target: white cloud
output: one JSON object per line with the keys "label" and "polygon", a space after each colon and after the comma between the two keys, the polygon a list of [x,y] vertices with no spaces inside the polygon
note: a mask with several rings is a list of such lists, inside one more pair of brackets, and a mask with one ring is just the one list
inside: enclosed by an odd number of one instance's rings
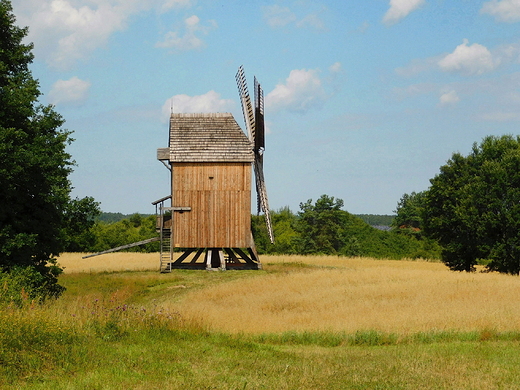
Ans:
{"label": "white cloud", "polygon": [[439,56],[431,57],[423,59],[414,59],[407,65],[403,67],[396,68],[395,71],[398,75],[405,77],[412,77],[417,75],[423,72],[438,68],[438,62],[443,59],[446,55],[441,55]]}
{"label": "white cloud", "polygon": [[295,24],[299,28],[311,27],[317,30],[325,30],[325,25],[322,19],[316,14],[309,14]]}
{"label": "white cloud", "polygon": [[440,96],[439,101],[441,105],[452,105],[457,103],[461,100],[460,99],[455,90],[451,90],[449,91],[444,93]]}
{"label": "white cloud", "polygon": [[228,112],[233,108],[234,104],[233,100],[227,99],[222,99],[219,93],[212,90],[203,95],[191,96],[183,94],[173,96],[164,103],[162,110],[164,117],[168,117],[173,107],[173,112],[178,113],[201,113],[224,112]]}
{"label": "white cloud", "polygon": [[287,7],[282,7],[278,5],[272,5],[263,7],[264,18],[269,26],[276,28],[283,27],[291,23],[296,21],[296,15]]}
{"label": "white cloud", "polygon": [[80,0],[13,0],[13,6],[18,24],[30,26],[28,39],[35,43],[35,50],[40,58],[45,59],[50,66],[59,69],[70,69],[77,61],[87,57],[96,49],[105,45],[112,34],[125,29],[131,16],[145,10],[154,9],[163,12],[174,7],[187,6],[191,4],[190,0],[93,0],[88,2]]}
{"label": "white cloud", "polygon": [[89,90],[92,84],[88,81],[82,80],[77,77],[73,77],[68,80],[59,80],[53,85],[51,90],[49,93],[49,101],[53,104],[81,104],[87,99]]}
{"label": "white cloud", "polygon": [[366,21],[364,21],[355,31],[363,34],[364,33],[367,31],[370,26],[370,24]]}
{"label": "white cloud", "polygon": [[400,21],[413,11],[417,9],[425,3],[425,0],[390,0],[390,8],[384,16],[383,19],[383,23],[390,25],[394,24]]}
{"label": "white cloud", "polygon": [[277,5],[272,5],[262,7],[263,12],[263,16],[268,25],[273,28],[280,28],[285,27],[293,23],[299,28],[305,28],[309,27],[318,30],[325,30],[325,24],[319,15],[324,9],[311,13],[301,17],[297,16],[290,8]]}
{"label": "white cloud", "polygon": [[500,45],[490,50],[479,44],[468,45],[468,40],[465,39],[461,45],[457,46],[453,53],[443,54],[437,56],[420,59],[413,59],[408,65],[394,69],[397,74],[404,77],[412,77],[424,72],[435,70],[441,70],[447,72],[458,72],[465,75],[479,75],[494,70],[499,66],[503,66],[513,63],[520,63],[520,43],[509,43]]}
{"label": "white cloud", "polygon": [[490,51],[485,46],[475,43],[468,47],[468,40],[464,39],[462,44],[456,47],[453,53],[447,55],[437,62],[440,69],[447,72],[459,72],[465,75],[479,75],[494,70],[500,63],[500,59],[494,59]]}
{"label": "white cloud", "polygon": [[520,0],[492,0],[484,3],[480,11],[480,12],[484,14],[488,14],[494,16],[498,21],[509,22],[516,22],[520,21]]}
{"label": "white cloud", "polygon": [[335,63],[329,67],[329,71],[332,73],[336,73],[341,72],[342,68],[341,63],[339,62],[337,62]]}
{"label": "white cloud", "polygon": [[187,8],[192,6],[193,1],[191,0],[161,0],[157,2],[161,11],[164,12],[174,8]]}
{"label": "white cloud", "polygon": [[296,69],[291,71],[288,77],[283,84],[278,84],[273,91],[268,94],[265,99],[266,106],[273,111],[278,111],[282,109],[298,112],[304,112],[314,107],[320,106],[326,97],[325,91],[319,76],[319,70]]}
{"label": "white cloud", "polygon": [[418,83],[414,84],[404,87],[397,87],[393,89],[393,96],[399,100],[410,98],[414,98],[418,96],[425,95],[437,92],[438,88],[437,84],[431,83]]}
{"label": "white cloud", "polygon": [[204,41],[197,36],[197,34],[207,34],[211,28],[216,27],[216,22],[212,21],[210,27],[205,27],[200,24],[200,20],[195,14],[184,20],[185,30],[185,34],[181,36],[177,31],[171,31],[165,34],[163,41],[157,43],[155,46],[161,48],[174,48],[180,50],[192,50],[200,48],[204,45]]}

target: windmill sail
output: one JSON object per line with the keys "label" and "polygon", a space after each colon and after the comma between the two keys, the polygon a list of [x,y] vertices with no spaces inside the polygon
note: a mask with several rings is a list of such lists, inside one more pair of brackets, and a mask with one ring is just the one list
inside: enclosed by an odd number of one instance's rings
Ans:
{"label": "windmill sail", "polygon": [[248,90],[245,76],[244,71],[242,66],[240,66],[236,75],[236,79],[241,100],[243,113],[246,127],[250,141],[254,142],[253,141],[255,138],[255,120],[254,113],[249,94]]}
{"label": "windmill sail", "polygon": [[265,146],[265,135],[263,91],[255,76],[254,83],[255,109],[255,133],[254,146],[255,159],[254,163],[256,184],[258,199],[258,208],[261,208],[265,215],[268,234],[271,243],[274,243],[274,238],[266,188],[263,171],[263,154]]}
{"label": "windmill sail", "polygon": [[263,91],[255,76],[254,90],[255,104],[254,111],[250,99],[243,67],[241,65],[236,75],[236,77],[239,93],[241,99],[244,118],[250,139],[253,145],[254,155],[254,165],[257,199],[257,206],[258,212],[263,211],[265,215],[268,234],[271,243],[274,243],[274,237],[267,196],[266,188],[263,171],[263,154],[265,146],[264,102],[263,99]]}
{"label": "windmill sail", "polygon": [[255,110],[255,150],[259,150],[265,148],[265,135],[264,112],[264,99],[263,90],[261,87],[255,76],[254,81]]}

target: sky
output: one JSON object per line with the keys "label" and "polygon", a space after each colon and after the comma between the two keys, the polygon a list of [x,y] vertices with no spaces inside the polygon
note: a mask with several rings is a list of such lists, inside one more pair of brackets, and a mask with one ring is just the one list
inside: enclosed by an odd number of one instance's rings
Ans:
{"label": "sky", "polygon": [[456,151],[466,156],[474,143],[489,135],[519,134],[520,114],[520,0],[196,0],[12,0],[17,25],[30,27],[27,41],[34,42],[33,76],[39,80],[42,104],[53,104],[66,121],[64,127],[73,131],[74,142],[67,149],[77,164],[71,176],[74,197],[94,196],[104,212],[155,213],[152,202],[169,194],[169,172],[156,158],[156,150],[168,145],[168,118],[173,106],[173,112],[231,112],[243,129],[244,123],[235,77],[238,67],[243,64],[251,92],[255,75],[264,89],[267,132],[264,159],[264,172],[271,210],[287,206],[296,213],[301,202],[318,199],[323,193],[344,200],[344,209],[355,214],[392,214],[403,194],[427,190],[432,179]]}

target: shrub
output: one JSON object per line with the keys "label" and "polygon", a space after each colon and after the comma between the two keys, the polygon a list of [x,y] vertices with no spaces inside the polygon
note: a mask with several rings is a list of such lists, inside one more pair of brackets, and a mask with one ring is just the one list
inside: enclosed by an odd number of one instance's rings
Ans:
{"label": "shrub", "polygon": [[9,304],[13,303],[19,307],[29,302],[42,302],[49,298],[56,298],[60,296],[65,289],[63,286],[57,284],[56,276],[62,271],[57,267],[53,268],[54,273],[43,275],[31,266],[26,267],[14,267],[8,272],[0,273],[0,304]]}

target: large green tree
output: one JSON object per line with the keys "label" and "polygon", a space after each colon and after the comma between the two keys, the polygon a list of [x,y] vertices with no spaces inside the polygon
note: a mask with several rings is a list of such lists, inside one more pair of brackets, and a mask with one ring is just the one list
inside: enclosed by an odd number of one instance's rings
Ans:
{"label": "large green tree", "polygon": [[466,157],[456,152],[446,164],[440,168],[440,173],[431,180],[431,186],[425,195],[423,221],[426,234],[438,240],[443,248],[442,259],[451,270],[473,271],[480,259],[486,261],[488,269],[505,273],[519,274],[520,270],[520,138],[507,135],[499,137],[488,136],[479,144],[474,144],[471,153]]}
{"label": "large green tree", "polygon": [[395,211],[396,215],[392,223],[392,227],[395,232],[411,235],[417,238],[422,238],[422,231],[423,227],[422,218],[425,194],[424,192],[413,192],[409,194],[405,193],[398,202],[397,207]]}
{"label": "large green tree", "polygon": [[300,233],[299,244],[299,249],[300,253],[309,254],[317,253],[330,254],[339,254],[347,239],[344,232],[349,220],[349,214],[341,209],[344,204],[342,199],[337,199],[327,195],[323,195],[313,204],[311,199],[304,203],[300,203],[300,211],[298,214],[298,221],[296,225],[296,230]]}
{"label": "large green tree", "polygon": [[32,267],[43,276],[49,294],[58,296],[61,290],[56,278],[60,271],[53,260],[64,248],[67,243],[66,233],[77,228],[70,224],[77,209],[89,204],[89,211],[97,210],[97,204],[91,200],[74,202],[70,198],[71,184],[68,178],[74,163],[65,148],[71,141],[70,132],[61,128],[65,120],[50,106],[38,104],[40,94],[38,82],[33,78],[29,66],[33,61],[32,44],[23,43],[28,29],[16,26],[10,1],[0,0],[0,271],[6,272],[23,267]]}

